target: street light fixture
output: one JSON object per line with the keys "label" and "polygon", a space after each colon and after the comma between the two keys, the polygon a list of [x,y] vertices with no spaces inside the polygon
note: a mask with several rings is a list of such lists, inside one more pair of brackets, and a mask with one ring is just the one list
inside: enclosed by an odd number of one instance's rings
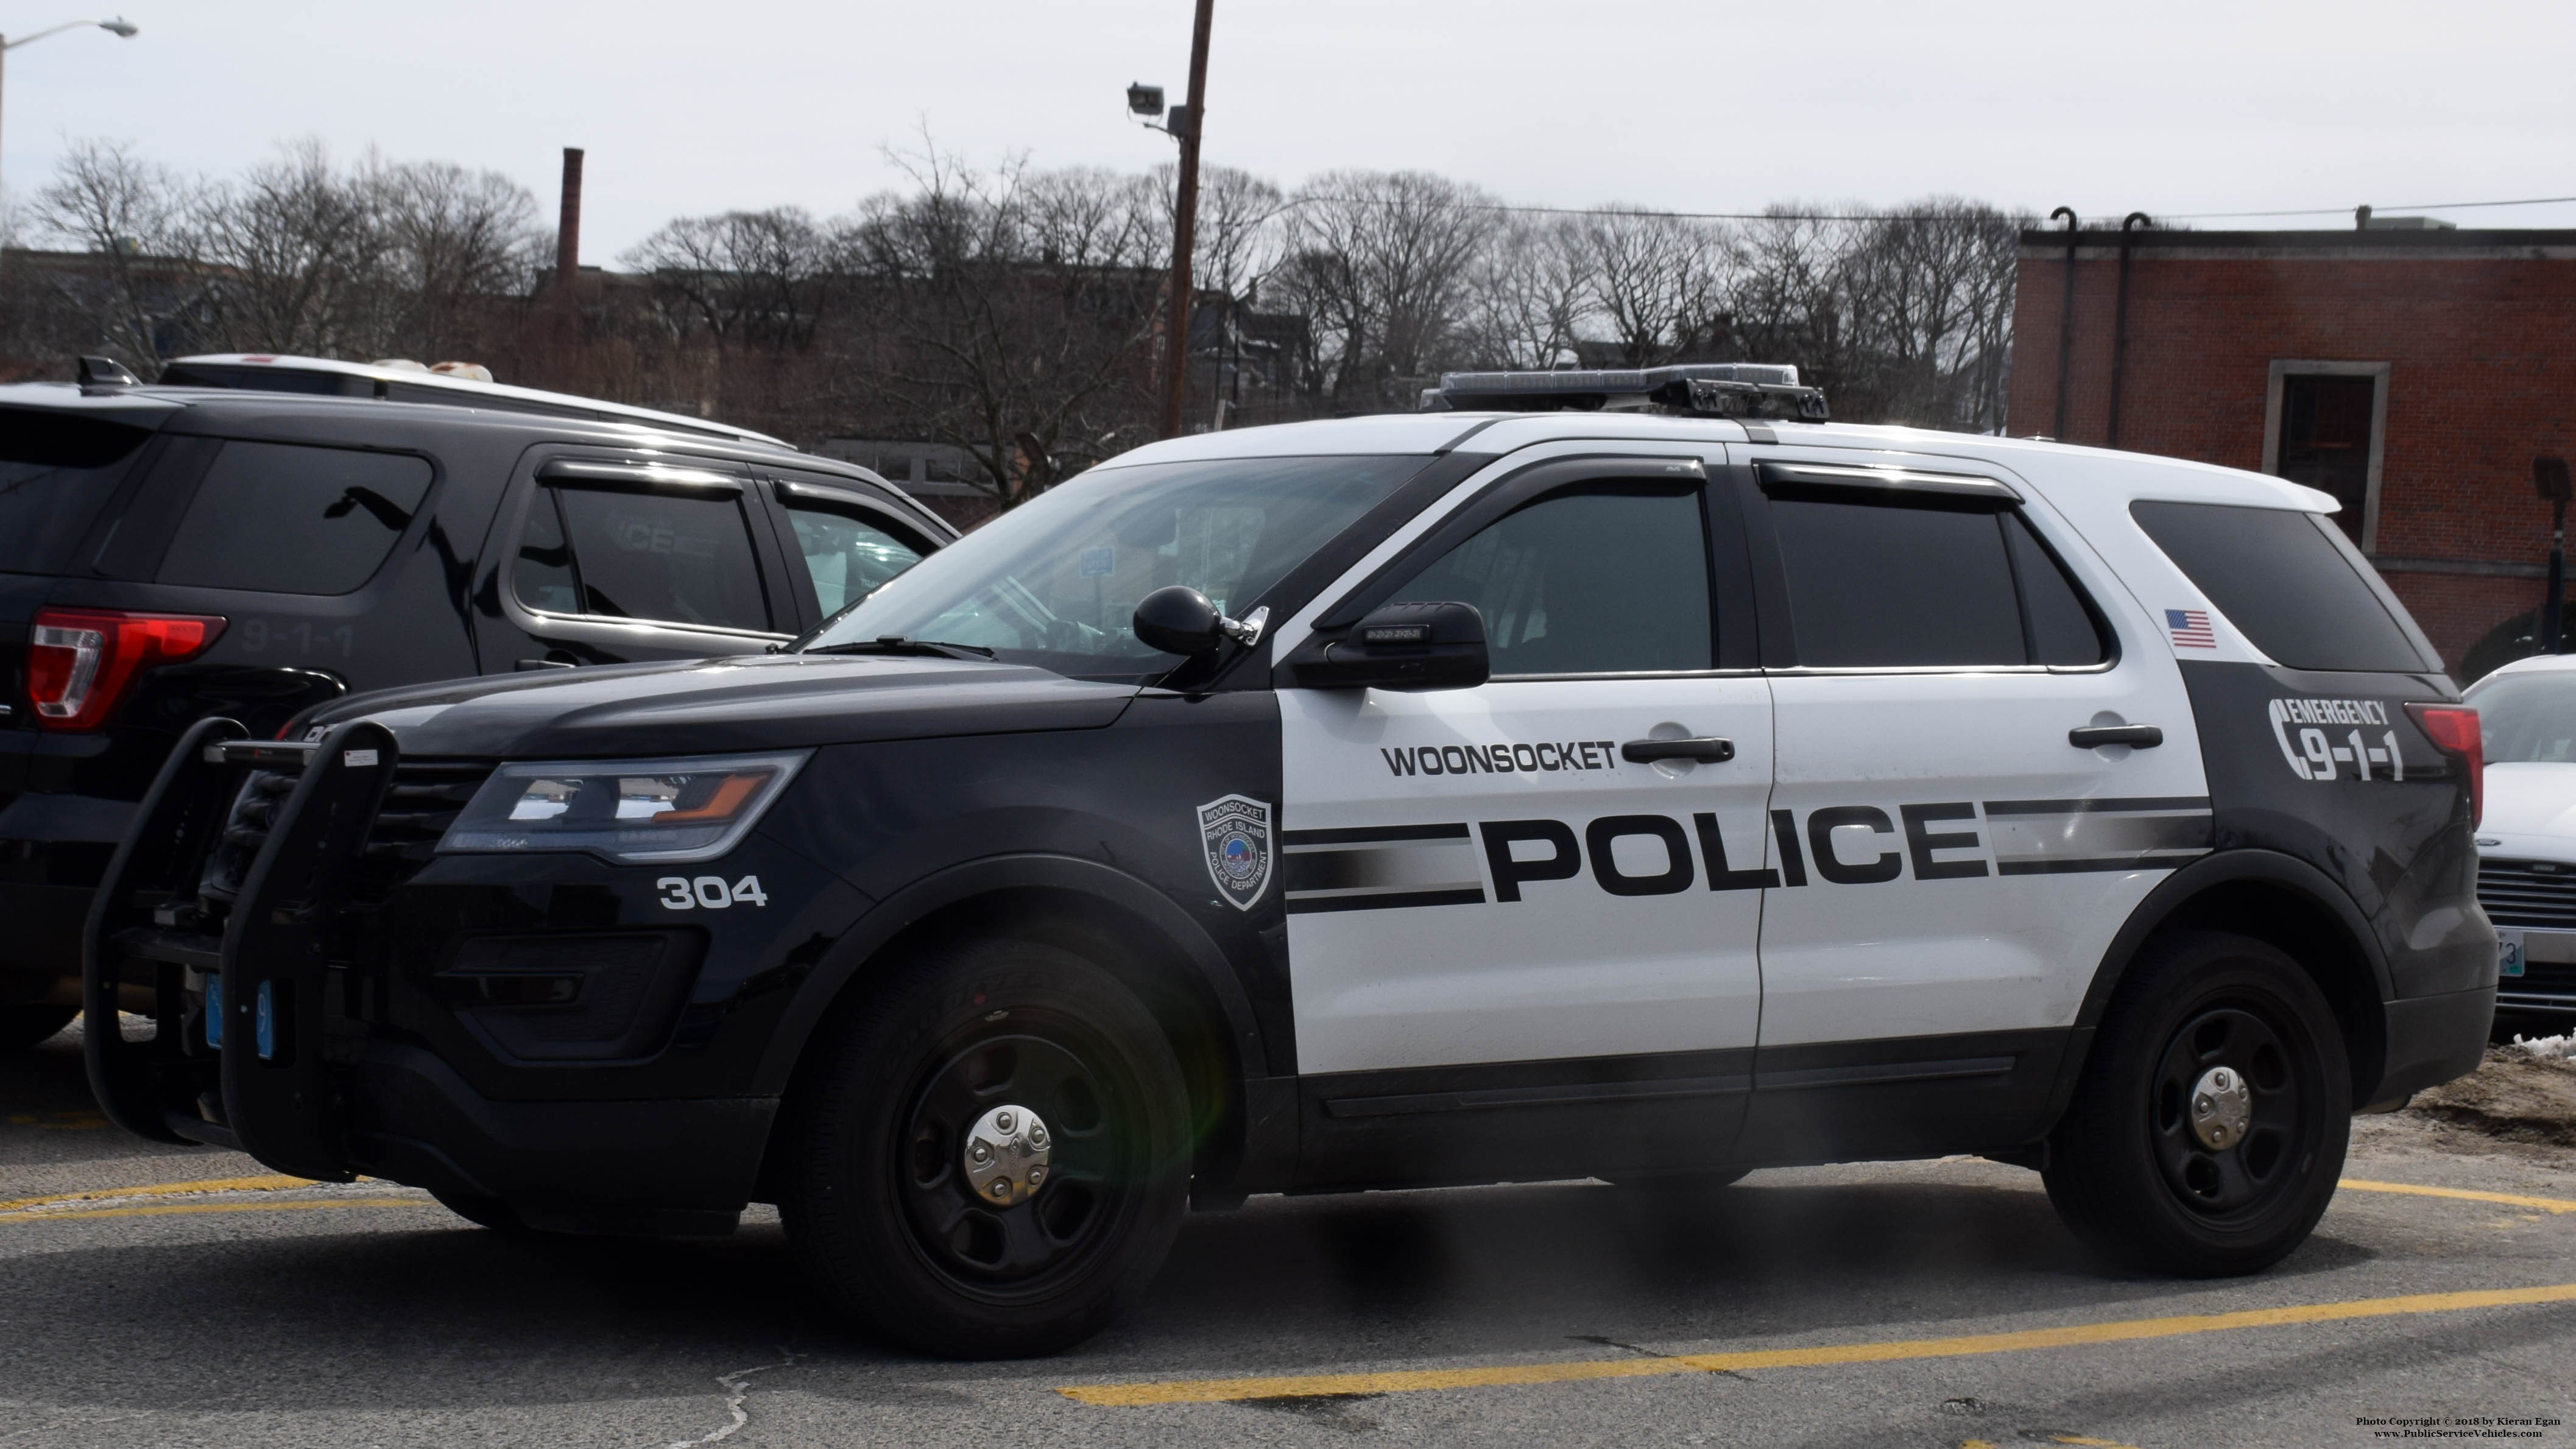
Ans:
{"label": "street light fixture", "polygon": [[50,36],[71,30],[95,26],[123,39],[134,38],[139,32],[140,28],[118,17],[106,19],[70,21],[12,40],[0,36],[0,59],[4,59],[7,52]]}

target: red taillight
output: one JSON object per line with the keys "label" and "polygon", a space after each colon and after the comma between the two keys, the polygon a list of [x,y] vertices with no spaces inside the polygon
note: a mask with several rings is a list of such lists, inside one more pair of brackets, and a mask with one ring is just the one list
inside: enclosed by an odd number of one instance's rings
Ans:
{"label": "red taillight", "polygon": [[32,623],[26,659],[28,689],[39,726],[50,730],[79,731],[99,728],[140,669],[184,660],[202,651],[219,636],[226,622],[222,617],[136,614],[114,610],[40,609]]}
{"label": "red taillight", "polygon": [[2435,748],[2462,761],[2468,786],[2473,828],[2483,819],[2483,741],[2480,717],[2474,709],[2463,706],[2411,703],[2404,708]]}

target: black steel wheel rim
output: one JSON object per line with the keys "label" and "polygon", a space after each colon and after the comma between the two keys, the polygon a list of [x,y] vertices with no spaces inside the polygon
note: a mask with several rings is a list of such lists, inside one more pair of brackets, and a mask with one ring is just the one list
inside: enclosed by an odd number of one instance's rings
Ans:
{"label": "black steel wheel rim", "polygon": [[[2296,1040],[2249,1004],[2227,1003],[2205,1007],[2186,1019],[2170,1038],[2157,1063],[2148,1106],[2150,1143],[2163,1178],[2176,1200],[2196,1214],[2220,1220],[2257,1215],[2297,1190],[2307,1160],[2315,1102],[2314,1063]],[[2194,1087],[2211,1068],[2224,1066],[2241,1075],[2250,1091],[2252,1118],[2240,1138],[2222,1149],[2212,1149],[2194,1133],[2189,1106]]]}
{"label": "black steel wheel rim", "polygon": [[[1096,1035],[1076,1023],[1015,1010],[999,1022],[979,1023],[943,1045],[911,1094],[894,1152],[893,1177],[914,1248],[926,1262],[961,1291],[998,1302],[1044,1295],[1085,1270],[1115,1243],[1134,1206],[1143,1155],[1136,1094],[1098,1065],[1114,1059]],[[966,1180],[963,1157],[968,1129],[991,1108],[1010,1104],[1036,1113],[1052,1138],[1052,1162],[1046,1183],[1026,1200],[1004,1207],[976,1198]]]}

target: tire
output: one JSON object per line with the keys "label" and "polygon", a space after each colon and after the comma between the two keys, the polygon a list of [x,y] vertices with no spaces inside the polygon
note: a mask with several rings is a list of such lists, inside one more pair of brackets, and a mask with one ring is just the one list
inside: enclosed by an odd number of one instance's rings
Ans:
{"label": "tire", "polygon": [[[1024,940],[980,940],[932,950],[824,1022],[790,1091],[778,1183],[782,1221],[802,1267],[823,1295],[879,1337],[939,1356],[973,1359],[1026,1357],[1058,1352],[1096,1333],[1148,1284],[1166,1258],[1187,1204],[1189,1110],[1181,1071],[1161,1030],[1137,998],[1109,974],[1067,950]],[[996,1207],[968,1154],[993,1141],[1002,1112],[1014,1112],[1021,1144],[1045,1146],[1047,1175],[1031,1187],[1027,1159],[1015,1159],[1021,1195]]]}
{"label": "tire", "polygon": [[80,1013],[77,1006],[31,1005],[0,1006],[0,1052],[16,1053],[31,1050],[55,1036]]}
{"label": "tire", "polygon": [[480,1227],[510,1236],[525,1236],[535,1234],[512,1208],[500,1199],[476,1196],[453,1195],[433,1190],[431,1194],[436,1201],[453,1213]]}
{"label": "tire", "polygon": [[[2136,965],[2106,1012],[2070,1108],[2052,1136],[2044,1178],[2051,1201],[2070,1229],[2098,1253],[2124,1265],[2177,1276],[2210,1277],[2254,1273],[2280,1260],[2306,1239],[2336,1190],[2348,1144],[2352,1103],[2349,1067],[2339,1026],[2313,979],[2286,954],[2252,937],[2202,932],[2171,937]],[[2218,1067],[2240,1076],[2250,1117],[2232,1132],[2194,1126],[2195,1087],[2212,1084]]]}

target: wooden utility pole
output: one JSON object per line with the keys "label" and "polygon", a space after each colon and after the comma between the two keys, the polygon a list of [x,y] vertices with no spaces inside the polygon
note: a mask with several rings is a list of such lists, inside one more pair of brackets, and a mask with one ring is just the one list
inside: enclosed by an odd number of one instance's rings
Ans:
{"label": "wooden utility pole", "polygon": [[1170,127],[1179,145],[1174,244],[1164,372],[1165,393],[1160,435],[1169,439],[1182,433],[1185,401],[1195,219],[1198,193],[1198,168],[1205,107],[1204,88],[1213,0],[1197,0],[1185,115],[1181,125]]}

